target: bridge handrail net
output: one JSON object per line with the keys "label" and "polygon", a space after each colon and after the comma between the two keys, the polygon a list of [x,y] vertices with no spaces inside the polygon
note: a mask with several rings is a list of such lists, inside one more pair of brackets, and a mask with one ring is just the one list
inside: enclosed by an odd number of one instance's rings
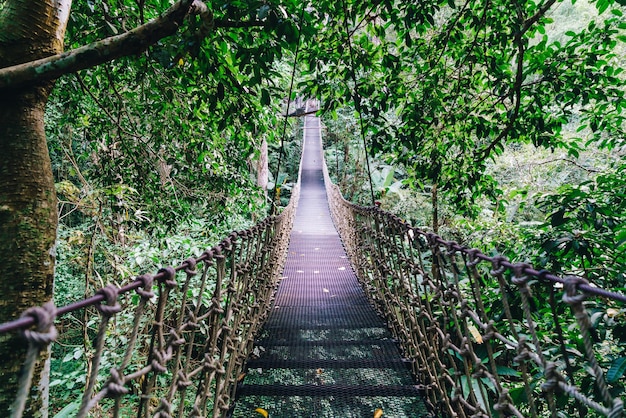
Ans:
{"label": "bridge handrail net", "polygon": [[[623,401],[613,395],[612,387],[606,382],[607,368],[597,360],[611,351],[606,343],[594,341],[590,313],[586,306],[596,295],[606,298],[606,307],[623,307],[624,295],[600,289],[575,276],[560,277],[545,271],[537,271],[527,264],[510,262],[503,257],[489,257],[475,249],[465,247],[409,225],[396,216],[375,207],[363,207],[345,201],[337,185],[331,183],[325,163],[324,174],[331,213],[358,277],[372,302],[385,318],[412,364],[413,371],[423,388],[430,406],[442,416],[477,417],[507,416],[528,417],[553,416],[595,416],[622,417]],[[557,302],[555,293],[563,291],[562,302]],[[538,315],[549,315],[541,321],[536,321]],[[539,329],[550,322],[552,329]],[[593,384],[583,381],[595,376]]]}
{"label": "bridge handrail net", "polygon": [[[290,233],[299,195],[299,181],[294,187],[289,205],[278,216],[270,216],[249,229],[232,233],[216,246],[204,252],[197,258],[189,258],[179,266],[162,268],[155,275],[143,274],[122,288],[110,284],[91,297],[58,309],[50,303],[26,310],[20,319],[0,325],[0,335],[16,330],[27,340],[29,347],[12,411],[12,417],[21,417],[32,385],[32,375],[40,356],[56,339],[55,319],[64,314],[81,309],[92,309],[100,317],[91,360],[82,399],[75,405],[77,417],[84,417],[96,407],[110,411],[110,416],[164,417],[221,417],[228,410],[245,360],[251,353],[254,337],[267,313],[284,265]],[[119,321],[128,327],[123,353],[111,353],[114,344],[108,332]],[[110,370],[100,370],[104,355],[117,361]],[[133,318],[125,322],[118,319],[122,311]],[[177,281],[178,272],[184,279]]]}

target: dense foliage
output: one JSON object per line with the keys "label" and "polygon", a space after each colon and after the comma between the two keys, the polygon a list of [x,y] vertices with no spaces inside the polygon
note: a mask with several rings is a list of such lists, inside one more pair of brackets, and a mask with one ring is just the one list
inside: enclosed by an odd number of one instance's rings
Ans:
{"label": "dense foliage", "polygon": [[[286,92],[290,78],[297,33],[294,20],[284,18],[284,10],[254,3],[217,7],[214,19],[222,22],[223,28],[199,34],[200,21],[191,20],[181,33],[158,44],[139,56],[125,58],[60,78],[47,106],[46,127],[59,201],[59,225],[55,290],[55,303],[60,306],[89,295],[109,281],[122,285],[137,273],[153,271],[163,265],[173,265],[214,245],[232,230],[247,227],[266,216],[271,205],[267,191],[257,185],[258,163],[267,156],[262,156],[262,141],[269,141],[269,187],[273,187],[282,140],[284,161],[279,175],[283,202],[289,199],[288,187],[296,180],[300,140],[296,140],[298,120],[290,117],[283,134]],[[62,344],[55,346],[52,363],[51,400],[55,412],[68,403],[74,408],[85,382],[82,362],[90,360],[90,341],[96,322],[80,314],[64,318]],[[65,43],[67,49],[123,32],[156,16],[162,9],[160,2],[122,3],[100,1],[75,4]],[[115,336],[123,346],[124,333]],[[71,408],[58,413],[71,414]]]}
{"label": "dense foliage", "polygon": [[[593,280],[609,275],[602,283],[613,286],[623,283],[624,207],[624,132],[625,78],[622,68],[625,57],[626,23],[621,2],[517,2],[471,1],[384,7],[368,15],[355,30],[349,47],[344,41],[343,55],[336,59],[343,72],[328,64],[310,70],[315,83],[310,91],[324,95],[328,109],[340,108],[348,97],[356,97],[356,115],[363,118],[373,167],[372,180],[384,207],[396,210],[415,225],[426,225],[468,243],[566,272],[581,274]],[[544,180],[526,181],[523,172],[505,173],[501,168],[508,155],[521,156],[534,152],[535,165],[574,174],[569,178],[543,169]],[[362,150],[359,122],[356,116],[342,141]],[[506,228],[516,237],[507,236],[510,250],[498,242],[500,235],[484,241],[486,232]],[[348,162],[348,153],[332,142],[328,160]],[[356,178],[367,179],[362,158],[350,167]],[[331,164],[342,180],[341,167]],[[356,86],[352,81],[351,71],[357,71]],[[336,22],[337,32],[342,32],[341,22]]]}
{"label": "dense foliage", "polygon": [[[281,115],[284,111],[294,60],[299,74],[296,96],[321,98],[328,131],[328,166],[349,197],[370,205],[370,186],[377,199],[418,226],[426,226],[469,244],[566,273],[580,274],[601,286],[623,288],[626,260],[624,136],[625,76],[623,72],[626,31],[623,0],[572,1],[430,0],[418,2],[324,0],[312,4],[278,1],[218,1],[207,4],[210,20],[191,15],[177,34],[159,42],[142,53],[61,77],[47,105],[47,133],[59,202],[59,241],[56,286],[58,304],[73,300],[111,280],[120,281],[135,273],[180,260],[215,242],[223,233],[249,224],[264,216],[275,193],[256,186],[263,141],[269,142],[269,186],[280,188],[283,204],[297,173],[298,147],[297,119],[290,117],[285,136]],[[65,43],[67,50],[128,31],[163,13],[169,2],[91,0],[74,4]],[[531,155],[533,174],[541,166],[545,181],[523,178],[505,163]],[[88,357],[89,347],[68,342],[68,348],[55,359]],[[63,369],[52,388],[71,383],[71,372]],[[281,155],[284,160],[279,174],[277,164]]]}

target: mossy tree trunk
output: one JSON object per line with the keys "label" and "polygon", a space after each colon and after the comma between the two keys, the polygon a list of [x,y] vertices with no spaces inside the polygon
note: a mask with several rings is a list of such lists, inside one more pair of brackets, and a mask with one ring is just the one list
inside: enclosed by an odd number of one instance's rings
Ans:
{"label": "mossy tree trunk", "polygon": [[[14,319],[26,308],[44,303],[52,298],[57,218],[55,189],[44,129],[44,108],[53,85],[53,81],[44,81],[34,85],[4,90],[0,98],[0,323]],[[71,0],[50,0],[40,1],[8,0],[0,11],[0,67],[6,67],[53,55],[62,51],[64,34]],[[26,344],[17,334],[0,339],[0,357],[3,363],[0,391],[0,414],[6,417],[16,392],[17,376],[24,358]],[[45,365],[47,355],[43,357],[35,372],[32,396],[27,405],[25,416],[46,416],[47,371]]]}

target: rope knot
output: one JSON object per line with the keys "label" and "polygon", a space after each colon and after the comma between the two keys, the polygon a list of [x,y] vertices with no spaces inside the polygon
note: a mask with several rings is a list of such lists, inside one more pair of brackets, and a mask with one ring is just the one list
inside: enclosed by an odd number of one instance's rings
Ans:
{"label": "rope knot", "polygon": [[211,300],[211,307],[209,308],[212,312],[220,314],[224,312],[224,310],[221,305],[221,301],[218,298],[214,297]]}
{"label": "rope knot", "polygon": [[96,292],[96,294],[100,294],[104,296],[105,306],[101,302],[95,305],[97,310],[105,317],[110,317],[121,311],[121,307],[117,301],[118,293],[118,288],[112,284],[108,284],[108,285],[101,289]]}
{"label": "rope knot", "polygon": [[466,262],[466,265],[471,268],[476,266],[480,261],[480,258],[478,257],[479,251],[478,249],[473,248],[466,251],[469,257],[469,261]]}
{"label": "rope knot", "polygon": [[[467,299],[463,299],[460,303],[460,318],[463,319],[467,318],[469,315],[469,302]],[[456,295],[456,292],[453,293]]]}
{"label": "rope knot", "polygon": [[142,299],[147,300],[151,299],[155,295],[152,291],[154,276],[149,274],[146,274],[139,276],[135,279],[141,281],[141,287],[136,289],[136,293],[139,294]]}
{"label": "rope knot", "polygon": [[201,254],[200,259],[204,260],[205,263],[209,265],[211,265],[214,257],[214,250],[212,249],[208,249],[210,250],[206,250]]}
{"label": "rope knot", "polygon": [[476,359],[474,363],[474,371],[471,376],[476,379],[479,379],[486,376],[486,371],[480,359]]}
{"label": "rope knot", "polygon": [[166,267],[159,269],[157,274],[163,275],[161,276],[163,277],[159,280],[163,283],[169,288],[172,289],[176,287],[177,285],[175,278],[176,274],[176,270],[172,267]]}
{"label": "rope knot", "polygon": [[[223,249],[227,250],[231,248],[230,247],[226,248],[220,245],[218,246],[217,246],[212,249],[213,253],[213,258],[216,259],[224,259],[225,257],[222,252]],[[223,242],[228,241],[229,246],[230,245],[230,241],[227,237]]]}
{"label": "rope knot", "polygon": [[171,329],[170,332],[171,342],[171,346],[175,348],[180,346],[184,344],[186,342],[184,338],[178,335],[178,334],[175,329]]}
{"label": "rope knot", "polygon": [[187,311],[188,316],[187,317],[186,322],[189,328],[192,329],[196,329],[198,326],[198,322],[197,318],[195,314],[192,310],[188,308]]}
{"label": "rope knot", "polygon": [[438,236],[435,234],[431,232],[430,232],[426,234],[426,237],[429,245],[432,246],[436,246],[438,243],[437,238],[438,240]]}
{"label": "rope knot", "polygon": [[36,326],[35,330],[24,330],[23,333],[24,338],[31,344],[41,347],[45,346],[56,340],[58,333],[54,325],[54,320],[56,316],[56,308],[51,300],[40,307],[32,307],[23,312],[22,317],[30,316],[34,319]]}
{"label": "rope knot", "polygon": [[193,408],[191,414],[189,417],[190,418],[199,418],[204,416],[202,413],[202,412],[199,405],[195,404],[194,403]]}
{"label": "rope knot", "polygon": [[482,336],[483,340],[487,341],[492,339],[495,337],[497,330],[495,326],[495,322],[492,320],[490,320],[487,325],[485,332],[486,333]]}
{"label": "rope knot", "polygon": [[501,255],[499,255],[492,258],[492,269],[489,273],[494,276],[499,276],[503,274],[506,269],[506,267],[502,263],[508,261],[508,259]]}
{"label": "rope knot", "polygon": [[511,281],[519,287],[521,291],[527,291],[527,285],[530,279],[525,273],[526,268],[531,267],[526,263],[516,263],[513,267],[514,276]]}
{"label": "rope knot", "polygon": [[210,353],[205,353],[202,363],[202,366],[205,371],[211,372],[216,370],[217,368],[217,362]]}
{"label": "rope knot", "polygon": [[565,292],[562,300],[566,303],[570,305],[576,305],[582,303],[586,298],[586,294],[578,294],[580,284],[588,284],[589,282],[582,277],[574,276],[566,276],[564,286]]}
{"label": "rope knot", "polygon": [[444,244],[444,245],[446,249],[447,253],[446,255],[454,255],[457,251],[457,243],[453,241],[446,241]]}
{"label": "rope knot", "polygon": [[129,389],[125,387],[125,380],[123,374],[119,371],[113,367],[110,372],[111,376],[107,385],[107,396],[112,398],[116,398],[129,393]]}
{"label": "rope knot", "polygon": [[467,337],[463,337],[460,344],[459,345],[459,352],[458,350],[459,355],[463,357],[468,358],[472,355],[469,349],[469,346]]}
{"label": "rope knot", "polygon": [[153,358],[151,362],[152,370],[158,373],[163,373],[167,370],[165,366],[165,356],[163,352],[158,350],[154,350],[153,353]]}
{"label": "rope knot", "polygon": [[530,357],[530,355],[526,341],[526,337],[520,337],[518,341],[517,350],[517,355],[514,359],[515,362],[520,363],[524,362],[526,360]]}
{"label": "rope knot", "polygon": [[192,385],[192,382],[182,370],[178,372],[177,379],[177,386],[178,390],[181,390],[186,388]]}
{"label": "rope knot", "polygon": [[186,260],[185,260],[183,264],[185,273],[189,276],[193,276],[197,274],[196,266],[197,264],[195,258],[191,257]]}
{"label": "rope knot", "polygon": [[157,418],[173,418],[171,414],[172,414],[172,406],[165,398],[161,398],[159,407],[158,408],[158,412],[156,413],[154,417]]}
{"label": "rope knot", "polygon": [[210,372],[214,372],[219,375],[226,375],[226,370],[220,362],[219,358],[214,358],[210,353],[206,353],[203,360],[202,365],[204,369]]}
{"label": "rope knot", "polygon": [[494,410],[498,411],[499,412],[503,412],[507,410],[509,408],[510,402],[508,395],[508,391],[505,389],[499,394],[497,403],[494,404]]}
{"label": "rope knot", "polygon": [[555,362],[548,362],[545,367],[544,374],[546,381],[541,385],[541,389],[545,392],[553,392],[557,388],[560,378],[557,372],[557,368]]}

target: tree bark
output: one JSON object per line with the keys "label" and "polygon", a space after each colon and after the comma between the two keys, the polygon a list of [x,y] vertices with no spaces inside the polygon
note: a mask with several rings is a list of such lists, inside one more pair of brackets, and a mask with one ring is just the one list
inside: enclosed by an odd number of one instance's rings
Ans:
{"label": "tree bark", "polygon": [[263,189],[267,199],[267,189],[269,172],[268,161],[268,146],[267,142],[264,137],[260,148],[260,152],[259,159],[257,163],[257,185]]}
{"label": "tree bark", "polygon": [[437,234],[439,233],[439,229],[438,198],[438,185],[436,182],[432,185],[431,192],[432,218],[432,228],[434,233]]}
{"label": "tree bark", "polygon": [[[43,124],[45,101],[49,88],[36,88],[13,95],[3,96],[0,102],[0,323],[15,319],[23,311],[32,305],[41,305],[52,298],[57,217],[55,191]],[[17,375],[25,353],[26,343],[16,335],[0,341],[0,356],[3,362],[0,390],[0,410],[8,411],[16,391]],[[31,405],[29,415],[33,415],[41,407],[45,407],[46,399],[39,399]],[[42,375],[46,374],[43,368],[44,358],[38,368],[33,382],[39,387]]]}
{"label": "tree bark", "polygon": [[[16,319],[22,311],[31,306],[43,304],[52,298],[57,218],[55,189],[44,129],[44,110],[53,82],[47,81],[25,87],[5,91],[0,97],[0,322]],[[72,0],[52,0],[32,2],[21,0],[8,0],[0,12],[0,66],[11,66],[59,53],[63,47],[63,40]],[[7,416],[17,390],[17,380],[26,349],[26,342],[17,335],[5,335],[0,341],[0,357],[3,363],[0,390],[0,414]],[[41,357],[33,378],[33,385],[24,416],[47,417],[47,404],[48,350]]]}
{"label": "tree bark", "polygon": [[0,90],[10,88],[44,80],[55,79],[62,75],[72,73],[114,60],[118,58],[139,53],[163,38],[174,34],[179,28],[188,13],[196,13],[201,15],[205,21],[206,30],[212,28],[213,23],[211,14],[202,3],[196,0],[180,0],[161,16],[121,35],[113,36],[73,50],[63,53],[59,50],[53,55],[48,54],[42,58],[27,60],[5,68],[0,68]]}
{"label": "tree bark", "polygon": [[[158,18],[124,34],[102,40],[63,54],[63,43],[72,0],[6,0],[0,3],[0,323],[16,319],[26,308],[43,304],[52,298],[57,222],[56,195],[44,127],[44,109],[56,77],[139,52],[163,38],[175,33],[188,13],[200,15],[203,21],[203,31],[212,30],[214,22],[211,11],[199,0],[180,0]],[[1,335],[0,340],[0,355],[3,365],[0,374],[0,416],[7,416],[17,390],[18,373],[24,358],[26,343],[17,335]],[[42,356],[33,378],[33,386],[24,417],[47,417],[47,365],[49,356],[46,351]]]}

